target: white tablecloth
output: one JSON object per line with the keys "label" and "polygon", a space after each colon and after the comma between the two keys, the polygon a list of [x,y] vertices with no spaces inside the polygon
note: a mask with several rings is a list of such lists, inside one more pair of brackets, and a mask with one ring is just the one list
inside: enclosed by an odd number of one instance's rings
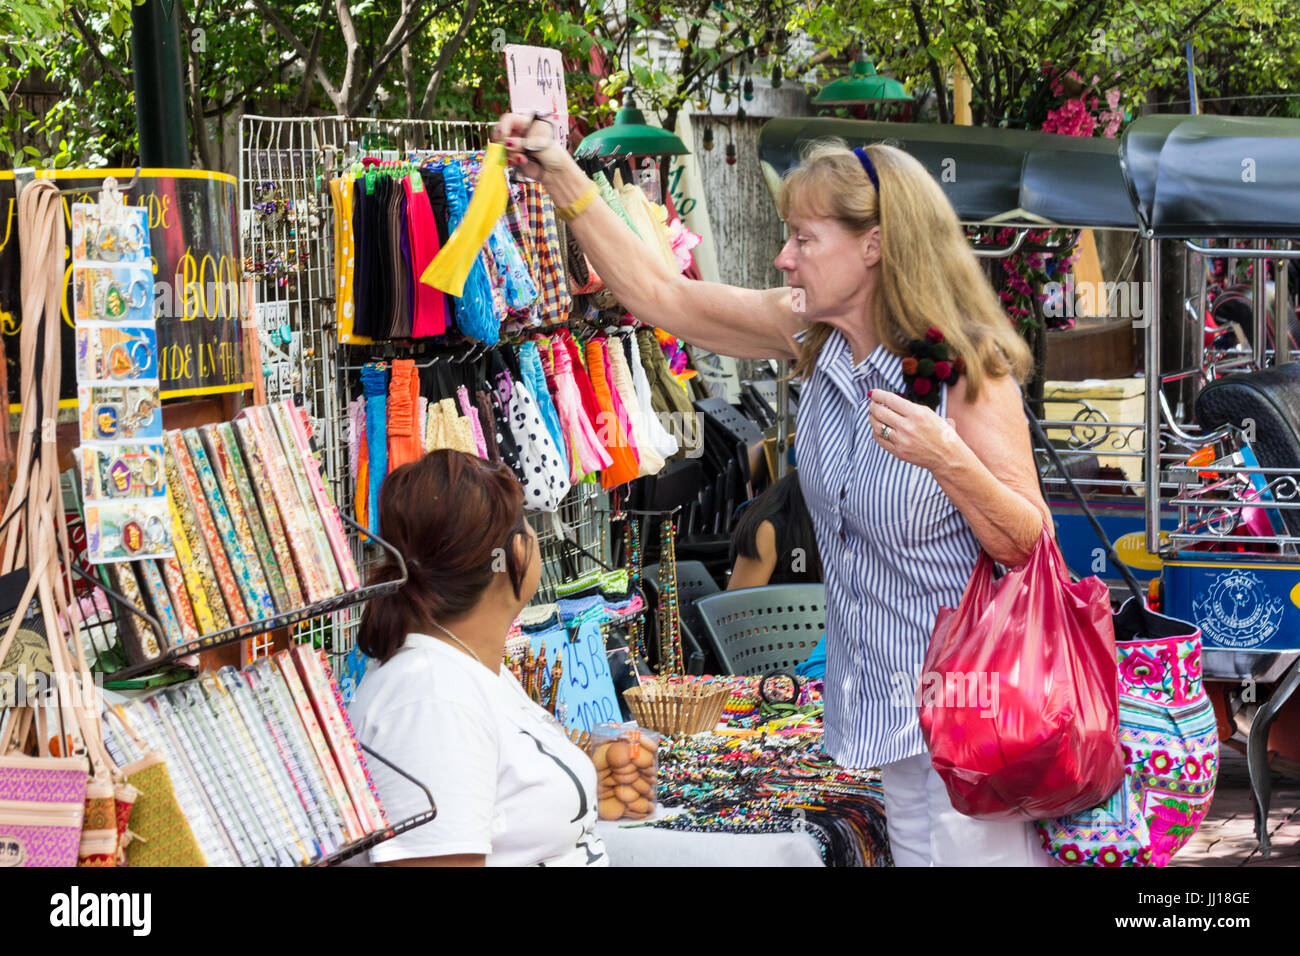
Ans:
{"label": "white tablecloth", "polygon": [[[598,821],[596,831],[604,842],[612,866],[640,866],[809,867],[824,866],[819,845],[810,834],[800,832],[749,834],[684,832],[645,827],[627,827],[628,821]],[[660,819],[674,815],[679,809],[660,807],[653,818]]]}

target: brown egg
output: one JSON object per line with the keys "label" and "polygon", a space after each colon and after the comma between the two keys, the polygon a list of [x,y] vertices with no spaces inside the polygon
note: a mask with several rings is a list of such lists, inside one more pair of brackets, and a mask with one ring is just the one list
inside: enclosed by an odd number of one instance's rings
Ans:
{"label": "brown egg", "polygon": [[600,819],[609,820],[619,819],[624,814],[624,804],[618,800],[613,798],[599,800],[598,809],[598,815]]}
{"label": "brown egg", "polygon": [[631,813],[642,814],[649,814],[653,809],[653,804],[648,798],[640,797],[628,804],[628,809]]}
{"label": "brown egg", "polygon": [[649,797],[651,792],[650,783],[643,778],[639,778],[631,784],[634,790],[643,797]]}
{"label": "brown egg", "polygon": [[606,752],[607,765],[615,770],[626,765],[630,762],[630,757],[628,744],[622,741],[618,741],[609,745]]}
{"label": "brown egg", "polygon": [[633,786],[620,785],[614,789],[614,795],[618,800],[624,804],[630,804],[639,799],[640,796]]}
{"label": "brown egg", "polygon": [[593,763],[598,771],[606,770],[608,764],[608,759],[607,752],[609,748],[609,744],[604,744],[596,748],[592,756]]}

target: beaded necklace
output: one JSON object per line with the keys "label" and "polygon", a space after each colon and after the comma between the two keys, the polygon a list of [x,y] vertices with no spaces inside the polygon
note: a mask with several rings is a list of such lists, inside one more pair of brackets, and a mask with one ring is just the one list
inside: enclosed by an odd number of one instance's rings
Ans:
{"label": "beaded necklace", "polygon": [[[624,519],[624,540],[628,563],[629,579],[629,588],[634,593],[639,591],[642,575],[641,556],[641,545],[638,518],[631,514],[625,514]],[[637,657],[643,660],[648,660],[648,649],[646,644],[643,618],[639,614],[628,623],[628,640],[629,644],[628,665],[634,679],[639,679],[635,661]]]}
{"label": "beaded necklace", "polygon": [[661,542],[658,581],[659,594],[658,621],[660,675],[671,674],[681,676],[685,672],[680,633],[680,612],[678,599],[675,548],[675,526],[670,517],[663,517],[660,526]]}

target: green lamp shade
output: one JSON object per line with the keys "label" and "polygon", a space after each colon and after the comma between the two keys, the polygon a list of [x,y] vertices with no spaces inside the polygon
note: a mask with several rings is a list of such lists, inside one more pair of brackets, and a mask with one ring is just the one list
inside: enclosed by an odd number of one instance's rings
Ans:
{"label": "green lamp shade", "polygon": [[851,75],[831,81],[813,100],[813,104],[826,106],[839,105],[852,105],[868,102],[893,101],[909,101],[911,97],[899,81],[880,75],[875,70],[874,65],[869,59],[861,58],[854,63]]}
{"label": "green lamp shade", "polygon": [[678,136],[662,128],[648,125],[642,111],[635,107],[625,107],[618,110],[613,125],[593,132],[582,140],[576,152],[577,157],[621,155],[680,155],[689,154],[689,150]]}

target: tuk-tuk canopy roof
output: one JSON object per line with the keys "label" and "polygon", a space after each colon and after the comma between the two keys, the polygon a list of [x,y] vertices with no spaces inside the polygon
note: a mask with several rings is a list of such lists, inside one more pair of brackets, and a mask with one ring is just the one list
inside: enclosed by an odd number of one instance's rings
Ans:
{"label": "tuk-tuk canopy roof", "polygon": [[884,142],[905,150],[923,164],[941,186],[963,223],[1033,227],[1137,229],[1137,222],[1121,170],[1117,141],[994,128],[862,121],[833,118],[779,118],[765,124],[759,138],[760,157],[770,173],[780,178],[797,165],[804,148],[815,140],[838,137],[852,147]]}
{"label": "tuk-tuk canopy roof", "polygon": [[1300,236],[1300,119],[1154,114],[1134,120],[1120,141],[1119,156],[1123,176],[1143,231],[1156,238],[1272,238]]}

